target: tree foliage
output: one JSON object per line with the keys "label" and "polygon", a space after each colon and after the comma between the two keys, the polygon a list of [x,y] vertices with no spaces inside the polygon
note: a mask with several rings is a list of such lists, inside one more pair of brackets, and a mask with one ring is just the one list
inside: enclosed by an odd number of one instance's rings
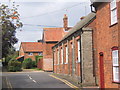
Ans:
{"label": "tree foliage", "polygon": [[13,45],[18,42],[18,40],[15,35],[16,31],[14,31],[18,28],[22,27],[22,23],[20,21],[19,16],[20,16],[17,10],[17,5],[16,7],[14,2],[13,5],[10,9],[7,5],[1,4],[0,5],[0,21],[1,19],[0,23],[2,24],[1,28],[2,26],[2,57],[6,57],[9,53],[12,53],[10,52],[15,50],[14,49]]}

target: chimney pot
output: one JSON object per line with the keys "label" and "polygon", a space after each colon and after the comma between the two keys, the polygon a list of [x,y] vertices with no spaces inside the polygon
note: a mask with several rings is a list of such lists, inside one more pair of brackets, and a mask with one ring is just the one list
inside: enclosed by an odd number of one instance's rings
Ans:
{"label": "chimney pot", "polygon": [[82,20],[86,17],[84,16],[79,19]]}
{"label": "chimney pot", "polygon": [[66,14],[64,14],[63,21],[63,26],[66,31],[68,28],[68,18]]}

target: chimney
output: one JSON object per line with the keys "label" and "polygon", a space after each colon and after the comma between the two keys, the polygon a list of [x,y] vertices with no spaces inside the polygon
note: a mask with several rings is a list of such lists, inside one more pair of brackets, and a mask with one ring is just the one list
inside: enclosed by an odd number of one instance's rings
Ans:
{"label": "chimney", "polygon": [[64,14],[63,23],[63,27],[66,31],[68,28],[68,18],[66,14]]}
{"label": "chimney", "polygon": [[86,17],[84,16],[79,19],[82,20]]}

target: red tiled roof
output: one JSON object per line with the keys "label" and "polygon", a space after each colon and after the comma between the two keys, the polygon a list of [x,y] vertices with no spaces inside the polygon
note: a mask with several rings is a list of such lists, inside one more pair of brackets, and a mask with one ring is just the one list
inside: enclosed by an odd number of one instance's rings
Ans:
{"label": "red tiled roof", "polygon": [[51,41],[60,41],[67,32],[64,31],[64,28],[60,27],[58,28],[44,28],[44,41],[48,42]]}
{"label": "red tiled roof", "polygon": [[25,56],[20,56],[15,59],[19,59]]}
{"label": "red tiled roof", "polygon": [[22,49],[23,47],[24,52],[39,52],[43,51],[42,43],[40,42],[22,42],[21,45]]}

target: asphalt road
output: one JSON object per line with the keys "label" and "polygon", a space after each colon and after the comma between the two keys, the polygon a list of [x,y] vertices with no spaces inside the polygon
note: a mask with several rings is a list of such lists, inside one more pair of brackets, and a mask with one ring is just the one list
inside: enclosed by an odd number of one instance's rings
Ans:
{"label": "asphalt road", "polygon": [[[52,74],[49,72],[28,72],[30,73],[26,72],[28,73],[24,72],[20,73],[18,72],[12,73],[6,72],[8,73],[3,73],[3,88],[9,87],[10,88],[67,88],[65,89],[69,88],[70,90],[70,87],[63,82],[48,75]],[[8,84],[5,84],[5,80],[7,83]]]}

